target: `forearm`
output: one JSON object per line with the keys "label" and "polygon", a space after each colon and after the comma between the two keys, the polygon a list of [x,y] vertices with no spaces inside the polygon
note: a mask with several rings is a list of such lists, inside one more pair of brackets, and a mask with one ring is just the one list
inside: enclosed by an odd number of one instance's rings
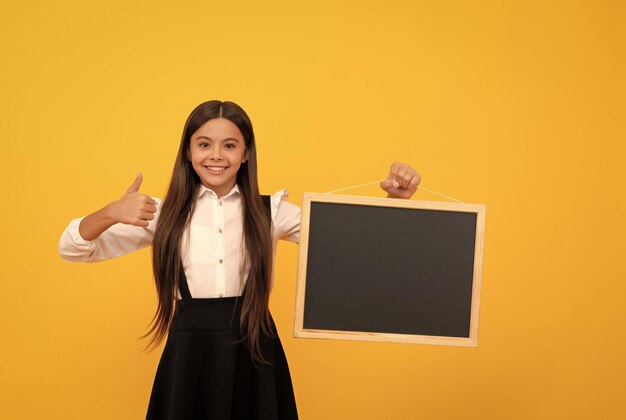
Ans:
{"label": "forearm", "polygon": [[110,205],[107,205],[101,209],[83,218],[80,223],[79,228],[80,237],[87,241],[92,241],[99,237],[104,232],[118,222],[111,216],[111,212],[109,211]]}

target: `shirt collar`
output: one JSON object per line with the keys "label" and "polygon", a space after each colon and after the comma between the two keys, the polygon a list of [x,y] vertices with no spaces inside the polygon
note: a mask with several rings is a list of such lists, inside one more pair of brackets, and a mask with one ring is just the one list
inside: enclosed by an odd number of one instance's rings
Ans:
{"label": "shirt collar", "polygon": [[[217,194],[212,190],[206,187],[202,184],[200,184],[198,191],[198,198],[200,198],[205,194],[212,198],[217,199]],[[235,184],[233,188],[225,195],[221,198],[226,198],[233,195],[238,194],[240,194],[239,187],[238,189],[238,184]]]}

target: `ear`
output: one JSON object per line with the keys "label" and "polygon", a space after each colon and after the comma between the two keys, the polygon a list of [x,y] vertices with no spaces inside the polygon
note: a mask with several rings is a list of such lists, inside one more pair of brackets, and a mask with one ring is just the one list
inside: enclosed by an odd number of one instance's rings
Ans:
{"label": "ear", "polygon": [[248,159],[248,152],[247,149],[242,159],[242,163],[246,163]]}

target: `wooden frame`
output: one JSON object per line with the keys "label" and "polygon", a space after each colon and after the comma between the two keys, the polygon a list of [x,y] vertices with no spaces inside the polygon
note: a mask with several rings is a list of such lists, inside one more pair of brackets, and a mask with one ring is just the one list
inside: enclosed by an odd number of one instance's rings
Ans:
{"label": "wooden frame", "polygon": [[[406,200],[338,195],[315,193],[304,193],[302,204],[301,236],[300,241],[296,296],[294,337],[303,338],[318,338],[348,340],[376,341],[461,346],[474,347],[478,345],[478,326],[481,284],[482,260],[486,209],[484,205]],[[476,213],[476,231],[474,251],[473,277],[471,295],[471,308],[469,332],[469,337],[453,337],[426,335],[414,335],[386,333],[304,329],[306,279],[308,256],[311,206],[313,202],[386,207],[472,213]]]}

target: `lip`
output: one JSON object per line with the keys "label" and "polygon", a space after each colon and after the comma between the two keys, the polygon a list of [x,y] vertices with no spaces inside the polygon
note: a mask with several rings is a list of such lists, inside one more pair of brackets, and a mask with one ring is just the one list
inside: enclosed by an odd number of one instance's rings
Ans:
{"label": "lip", "polygon": [[228,167],[222,166],[203,166],[203,168],[207,170],[210,173],[216,175],[220,175],[224,173]]}

